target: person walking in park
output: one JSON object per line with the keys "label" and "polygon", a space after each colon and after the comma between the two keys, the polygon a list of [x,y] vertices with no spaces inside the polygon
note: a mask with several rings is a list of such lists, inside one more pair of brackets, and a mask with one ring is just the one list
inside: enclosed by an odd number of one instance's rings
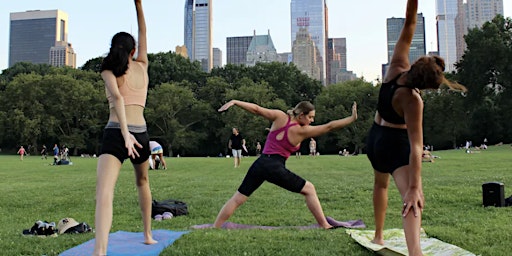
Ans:
{"label": "person walking in park", "polygon": [[271,128],[264,145],[262,154],[251,166],[237,191],[225,204],[218,214],[214,224],[215,228],[220,228],[227,221],[237,208],[247,201],[248,197],[266,181],[270,182],[289,191],[304,195],[307,206],[320,226],[326,229],[332,228],[326,219],[313,184],[287,169],[285,164],[290,155],[299,149],[301,142],[305,139],[322,135],[328,132],[345,127],[357,119],[357,104],[353,103],[351,116],[315,126],[309,125],[314,121],[315,115],[314,105],[306,101],[298,103],[296,107],[286,112],[276,109],[268,109],[252,103],[236,100],[232,100],[222,106],[218,111],[223,112],[236,105],[249,112],[262,117],[272,122]]}
{"label": "person walking in park", "polygon": [[236,168],[240,166],[242,154],[242,149],[244,149],[245,145],[245,140],[238,130],[238,128],[232,128],[232,133],[229,140],[228,144],[228,148],[232,150],[232,154],[234,159],[234,167]]}
{"label": "person walking in park", "polygon": [[402,201],[402,219],[408,251],[411,256],[422,255],[420,243],[420,234],[422,214],[425,204],[422,184],[421,171],[423,147],[423,132],[422,128],[423,110],[423,102],[419,90],[430,89],[438,89],[443,83],[454,89],[465,90],[463,86],[447,81],[443,74],[445,66],[444,60],[437,56],[422,56],[410,66],[409,59],[409,52],[417,22],[417,14],[418,0],[408,0],[407,2],[405,22],[398,40],[395,46],[389,67],[380,89],[376,114],[374,119],[374,123],[369,132],[367,143],[367,155],[374,170],[374,178],[373,201],[376,230],[372,243],[384,245],[383,231],[388,201],[388,188],[391,175],[401,195]]}
{"label": "person walking in park", "polygon": [[148,86],[148,63],[147,50],[146,27],[142,5],[142,0],[134,0],[138,26],[138,39],[137,58],[133,60],[136,50],[136,44],[133,36],[125,32],[119,32],[113,36],[109,53],[102,62],[101,75],[105,83],[107,97],[110,111],[109,119],[104,131],[101,151],[97,165],[96,205],[95,222],[95,242],[93,255],[106,255],[107,251],[109,231],[112,225],[114,189],[123,161],[129,157],[135,170],[136,183],[143,226],[143,244],[154,244],[158,242],[153,239],[151,228],[151,213],[152,199],[149,182],[148,172],[150,151],[149,146],[149,137],[143,112],[146,101]]}
{"label": "person walking in park", "polygon": [[17,154],[21,155],[20,156],[20,161],[23,161],[24,157],[24,156],[26,152],[25,148],[22,146],[20,146],[19,151],[18,149]]}
{"label": "person walking in park", "polygon": [[47,153],[48,154],[46,145],[43,145],[42,148],[41,153],[40,151],[41,155],[41,159],[43,159],[43,157],[46,161],[47,157]]}

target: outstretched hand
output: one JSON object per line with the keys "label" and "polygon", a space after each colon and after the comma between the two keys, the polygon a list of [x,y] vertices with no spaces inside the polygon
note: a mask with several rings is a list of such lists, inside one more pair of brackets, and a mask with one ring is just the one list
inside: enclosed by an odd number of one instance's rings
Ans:
{"label": "outstretched hand", "polygon": [[354,100],[354,102],[352,106],[352,117],[354,117],[354,120],[357,120],[358,116],[357,111],[357,104]]}
{"label": "outstretched hand", "polygon": [[138,152],[137,151],[136,147],[141,148],[143,148],[142,144],[139,143],[131,133],[128,138],[129,139],[125,139],[125,147],[127,148],[128,152],[128,156],[134,159],[140,156]]}
{"label": "outstretched hand", "polygon": [[226,103],[218,109],[218,112],[222,112],[227,110],[230,107],[234,105],[234,101],[233,100],[229,101],[228,103]]}

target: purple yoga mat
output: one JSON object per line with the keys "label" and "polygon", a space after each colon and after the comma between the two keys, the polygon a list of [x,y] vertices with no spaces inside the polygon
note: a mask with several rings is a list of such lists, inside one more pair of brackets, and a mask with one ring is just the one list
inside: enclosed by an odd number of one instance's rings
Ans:
{"label": "purple yoga mat", "polygon": [[[225,222],[222,226],[223,229],[258,229],[271,230],[285,228],[295,228],[303,230],[308,229],[320,228],[319,224],[314,224],[306,226],[265,226],[255,225],[241,224],[229,222]],[[353,228],[366,228],[366,226],[362,220],[338,221],[331,217],[326,217],[328,223],[334,227]],[[194,229],[200,229],[213,228],[213,224],[201,224],[199,225],[195,225],[190,228]]]}

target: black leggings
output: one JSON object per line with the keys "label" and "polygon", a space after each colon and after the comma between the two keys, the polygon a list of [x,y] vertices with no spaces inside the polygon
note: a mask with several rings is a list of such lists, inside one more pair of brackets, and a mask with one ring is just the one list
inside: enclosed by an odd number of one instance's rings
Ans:
{"label": "black leggings", "polygon": [[280,155],[266,154],[262,154],[251,166],[238,190],[242,194],[248,197],[258,188],[262,185],[264,181],[267,181],[292,192],[300,193],[307,182],[304,179],[292,172],[285,167],[286,158]]}
{"label": "black leggings", "polygon": [[409,164],[410,150],[410,143],[408,137],[407,130],[405,129],[392,128],[378,125],[379,124],[374,123],[369,132],[367,143],[367,156],[375,170],[384,173],[389,173],[391,174],[398,168]]}

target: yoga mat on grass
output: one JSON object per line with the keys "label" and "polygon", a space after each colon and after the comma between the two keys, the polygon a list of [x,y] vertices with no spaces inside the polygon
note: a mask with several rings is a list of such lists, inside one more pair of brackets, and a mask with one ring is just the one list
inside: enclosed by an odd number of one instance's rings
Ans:
{"label": "yoga mat on grass", "polygon": [[[320,228],[319,224],[314,224],[306,226],[265,226],[255,225],[241,224],[229,222],[225,222],[222,226],[223,229],[258,229],[271,230],[285,228],[295,228],[303,230],[304,229],[309,229]],[[340,227],[347,228],[365,228],[366,226],[362,220],[338,221],[331,217],[326,217],[327,220],[332,226],[342,228]],[[201,224],[199,225],[195,225],[190,228],[194,229],[199,229],[212,228],[214,224]]]}
{"label": "yoga mat on grass", "polygon": [[[158,256],[165,248],[169,246],[183,235],[190,231],[153,230],[152,233],[154,239],[158,241],[158,243],[151,245],[147,245],[143,243],[144,237],[142,232],[133,232],[119,231],[109,234],[109,240],[107,252],[107,256],[126,256],[130,255],[145,256]],[[94,247],[95,239],[91,239],[91,240],[65,251],[60,254],[60,256],[88,256],[92,254]]]}
{"label": "yoga mat on grass", "polygon": [[[384,231],[385,245],[379,245],[371,242],[374,236],[374,230],[346,230],[346,233],[350,235],[355,241],[364,247],[380,255],[391,256],[401,256],[408,255],[404,231],[403,229],[389,229]],[[461,248],[434,238],[429,238],[422,228],[420,237],[420,241],[422,249],[424,255],[441,256],[474,256],[476,255]]]}

